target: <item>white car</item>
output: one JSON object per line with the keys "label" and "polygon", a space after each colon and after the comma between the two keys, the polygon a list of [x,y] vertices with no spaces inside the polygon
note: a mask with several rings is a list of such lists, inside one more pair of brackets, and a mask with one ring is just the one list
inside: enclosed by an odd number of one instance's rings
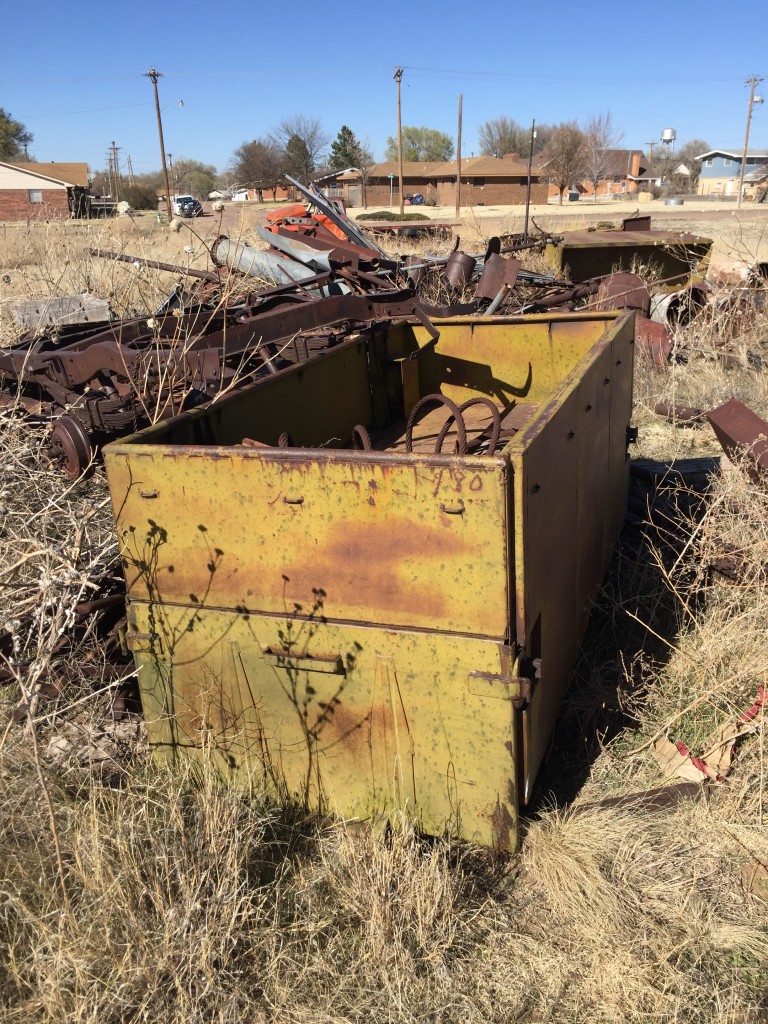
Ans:
{"label": "white car", "polygon": [[182,212],[182,207],[184,203],[195,201],[195,197],[188,194],[184,194],[182,195],[176,195],[172,197],[172,204],[173,214],[176,216],[180,216]]}

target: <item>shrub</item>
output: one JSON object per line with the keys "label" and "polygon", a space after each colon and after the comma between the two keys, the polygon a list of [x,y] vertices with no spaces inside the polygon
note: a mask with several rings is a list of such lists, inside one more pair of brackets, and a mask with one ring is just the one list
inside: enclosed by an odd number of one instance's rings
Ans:
{"label": "shrub", "polygon": [[375,211],[370,213],[365,213],[358,215],[357,220],[361,221],[365,220],[372,221],[429,221],[430,219],[427,215],[416,213],[403,213],[402,216],[399,212],[387,211]]}

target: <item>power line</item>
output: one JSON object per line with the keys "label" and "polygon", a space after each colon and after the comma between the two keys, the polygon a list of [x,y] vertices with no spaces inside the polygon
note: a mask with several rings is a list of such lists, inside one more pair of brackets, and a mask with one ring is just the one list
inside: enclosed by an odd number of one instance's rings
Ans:
{"label": "power line", "polygon": [[[433,68],[410,66],[403,66],[405,70],[426,75],[471,76],[489,79],[504,79],[539,82],[581,82],[608,83],[637,82],[637,75],[615,76],[589,76],[581,74],[560,76],[549,74],[535,74],[512,72],[499,72],[486,70]],[[644,76],[644,82],[660,84],[669,83],[684,83],[699,84],[733,82],[742,80],[742,75],[732,75],[708,76],[648,76]]]}

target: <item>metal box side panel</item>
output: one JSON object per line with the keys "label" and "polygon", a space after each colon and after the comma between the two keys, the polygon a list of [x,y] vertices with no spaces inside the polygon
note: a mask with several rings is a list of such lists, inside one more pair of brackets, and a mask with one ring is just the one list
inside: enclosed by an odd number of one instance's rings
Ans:
{"label": "metal box side panel", "polygon": [[510,559],[508,548],[508,464],[503,458],[390,456],[380,453],[231,448],[199,449],[136,446],[124,452],[114,446],[108,457],[108,475],[130,598],[276,614],[311,605],[316,591],[327,594],[327,614],[336,619],[467,633],[505,639],[509,636],[511,608]]}
{"label": "metal box side panel", "polygon": [[[614,323],[615,313],[602,314],[574,314],[557,318],[531,317],[523,319],[483,318],[467,318],[461,321],[434,321],[441,335],[435,347],[419,354],[419,374],[422,393],[438,391],[460,403],[474,393],[490,396],[503,406],[512,401],[538,403],[544,401],[585,355],[596,341]],[[413,333],[419,345],[425,345],[429,337],[423,327],[413,327]]]}
{"label": "metal box side panel", "polygon": [[308,807],[359,820],[375,820],[399,810],[416,819],[427,833],[438,834],[447,831],[473,842],[513,851],[517,841],[517,725],[511,690],[502,677],[509,671],[509,649],[494,642],[432,633],[388,630],[326,621],[320,604],[311,618],[257,616],[133,602],[130,617],[149,736],[156,756],[211,758],[221,773],[239,785],[253,785]]}
{"label": "metal box side panel", "polygon": [[634,331],[631,315],[617,322],[544,407],[534,423],[514,439],[509,449],[515,473],[516,607],[518,645],[540,665],[530,705],[524,714],[526,779],[523,800],[529,799],[533,781],[544,754],[590,614],[591,604],[603,578],[625,514],[629,464],[625,446],[631,413]]}

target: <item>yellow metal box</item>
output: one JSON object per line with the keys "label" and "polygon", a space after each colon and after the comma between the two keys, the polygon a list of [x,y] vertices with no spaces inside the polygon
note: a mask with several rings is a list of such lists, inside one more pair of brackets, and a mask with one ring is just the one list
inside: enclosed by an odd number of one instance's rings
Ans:
{"label": "yellow metal box", "polygon": [[149,737],[158,755],[215,757],[222,770],[246,785],[257,779],[279,796],[366,821],[403,809],[432,834],[448,829],[469,840],[507,850],[516,845],[518,807],[529,797],[590,612],[623,519],[628,481],[627,430],[631,413],[634,315],[604,313],[436,320],[433,329],[411,322],[378,324],[309,359],[217,402],[108,445],[105,459],[129,593],[129,642],[134,650]]}

